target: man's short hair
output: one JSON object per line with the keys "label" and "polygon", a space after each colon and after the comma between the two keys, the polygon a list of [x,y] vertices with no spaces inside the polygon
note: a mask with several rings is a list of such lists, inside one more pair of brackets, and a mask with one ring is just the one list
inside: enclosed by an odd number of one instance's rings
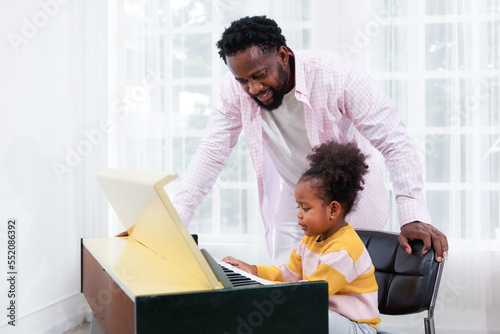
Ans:
{"label": "man's short hair", "polygon": [[286,46],[286,40],[282,33],[282,31],[274,20],[270,19],[265,16],[258,16],[248,17],[248,16],[232,22],[230,26],[224,31],[221,38],[216,44],[219,50],[220,57],[226,62],[226,57],[230,57],[253,46],[258,46],[265,53],[276,51],[282,46]]}

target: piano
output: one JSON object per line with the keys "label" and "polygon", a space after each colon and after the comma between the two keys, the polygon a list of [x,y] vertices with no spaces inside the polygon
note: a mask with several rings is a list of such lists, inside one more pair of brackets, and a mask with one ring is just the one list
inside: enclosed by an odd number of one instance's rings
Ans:
{"label": "piano", "polygon": [[326,282],[305,282],[289,284],[276,284],[251,275],[229,265],[215,262],[206,250],[200,250],[180,219],[164,191],[164,186],[176,176],[136,171],[106,170],[96,174],[99,184],[130,235],[126,237],[83,238],[81,242],[81,289],[102,331],[109,334],[120,333],[222,333],[328,333],[328,286]]}

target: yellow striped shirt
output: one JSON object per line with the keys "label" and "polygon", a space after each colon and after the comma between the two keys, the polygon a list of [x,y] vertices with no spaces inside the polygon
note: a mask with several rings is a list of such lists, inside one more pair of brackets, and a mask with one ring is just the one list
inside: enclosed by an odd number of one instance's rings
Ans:
{"label": "yellow striped shirt", "polygon": [[257,266],[259,276],[268,280],[284,282],[296,282],[302,280],[316,281],[321,280],[327,281],[329,286],[329,309],[354,321],[367,323],[376,328],[376,324],[380,322],[378,307],[378,288],[374,273],[374,267],[370,257],[363,243],[350,224],[346,225],[328,239],[318,242],[319,236],[309,237],[305,236],[291,254],[289,264],[276,266]]}

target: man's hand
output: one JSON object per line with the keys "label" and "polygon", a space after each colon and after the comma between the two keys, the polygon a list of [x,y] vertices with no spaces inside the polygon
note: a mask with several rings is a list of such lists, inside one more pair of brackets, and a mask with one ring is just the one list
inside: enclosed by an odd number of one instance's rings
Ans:
{"label": "man's hand", "polygon": [[257,276],[257,267],[254,265],[250,265],[242,261],[236,259],[230,256],[226,256],[222,261],[230,264],[237,268],[242,270],[255,276]]}
{"label": "man's hand", "polygon": [[129,235],[127,231],[124,231],[116,235],[114,236],[116,237],[124,237],[129,236]]}
{"label": "man's hand", "polygon": [[410,255],[412,251],[408,241],[415,240],[423,240],[424,246],[422,253],[426,254],[432,245],[435,252],[435,257],[436,261],[440,262],[448,257],[448,244],[447,237],[435,227],[429,224],[416,221],[403,225],[401,228],[401,232],[398,239],[400,243],[400,247]]}

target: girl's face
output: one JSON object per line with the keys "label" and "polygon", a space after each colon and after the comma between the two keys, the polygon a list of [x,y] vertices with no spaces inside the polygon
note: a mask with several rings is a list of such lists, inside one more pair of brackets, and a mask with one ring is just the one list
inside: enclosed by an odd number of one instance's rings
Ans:
{"label": "girl's face", "polygon": [[335,208],[332,208],[331,205],[327,205],[322,199],[318,197],[318,191],[309,186],[309,182],[299,181],[295,188],[295,196],[298,207],[298,211],[297,215],[299,224],[304,232],[306,236],[312,236],[321,235],[323,241],[332,235],[338,230],[337,224],[332,217],[337,217],[337,215],[333,212]]}

